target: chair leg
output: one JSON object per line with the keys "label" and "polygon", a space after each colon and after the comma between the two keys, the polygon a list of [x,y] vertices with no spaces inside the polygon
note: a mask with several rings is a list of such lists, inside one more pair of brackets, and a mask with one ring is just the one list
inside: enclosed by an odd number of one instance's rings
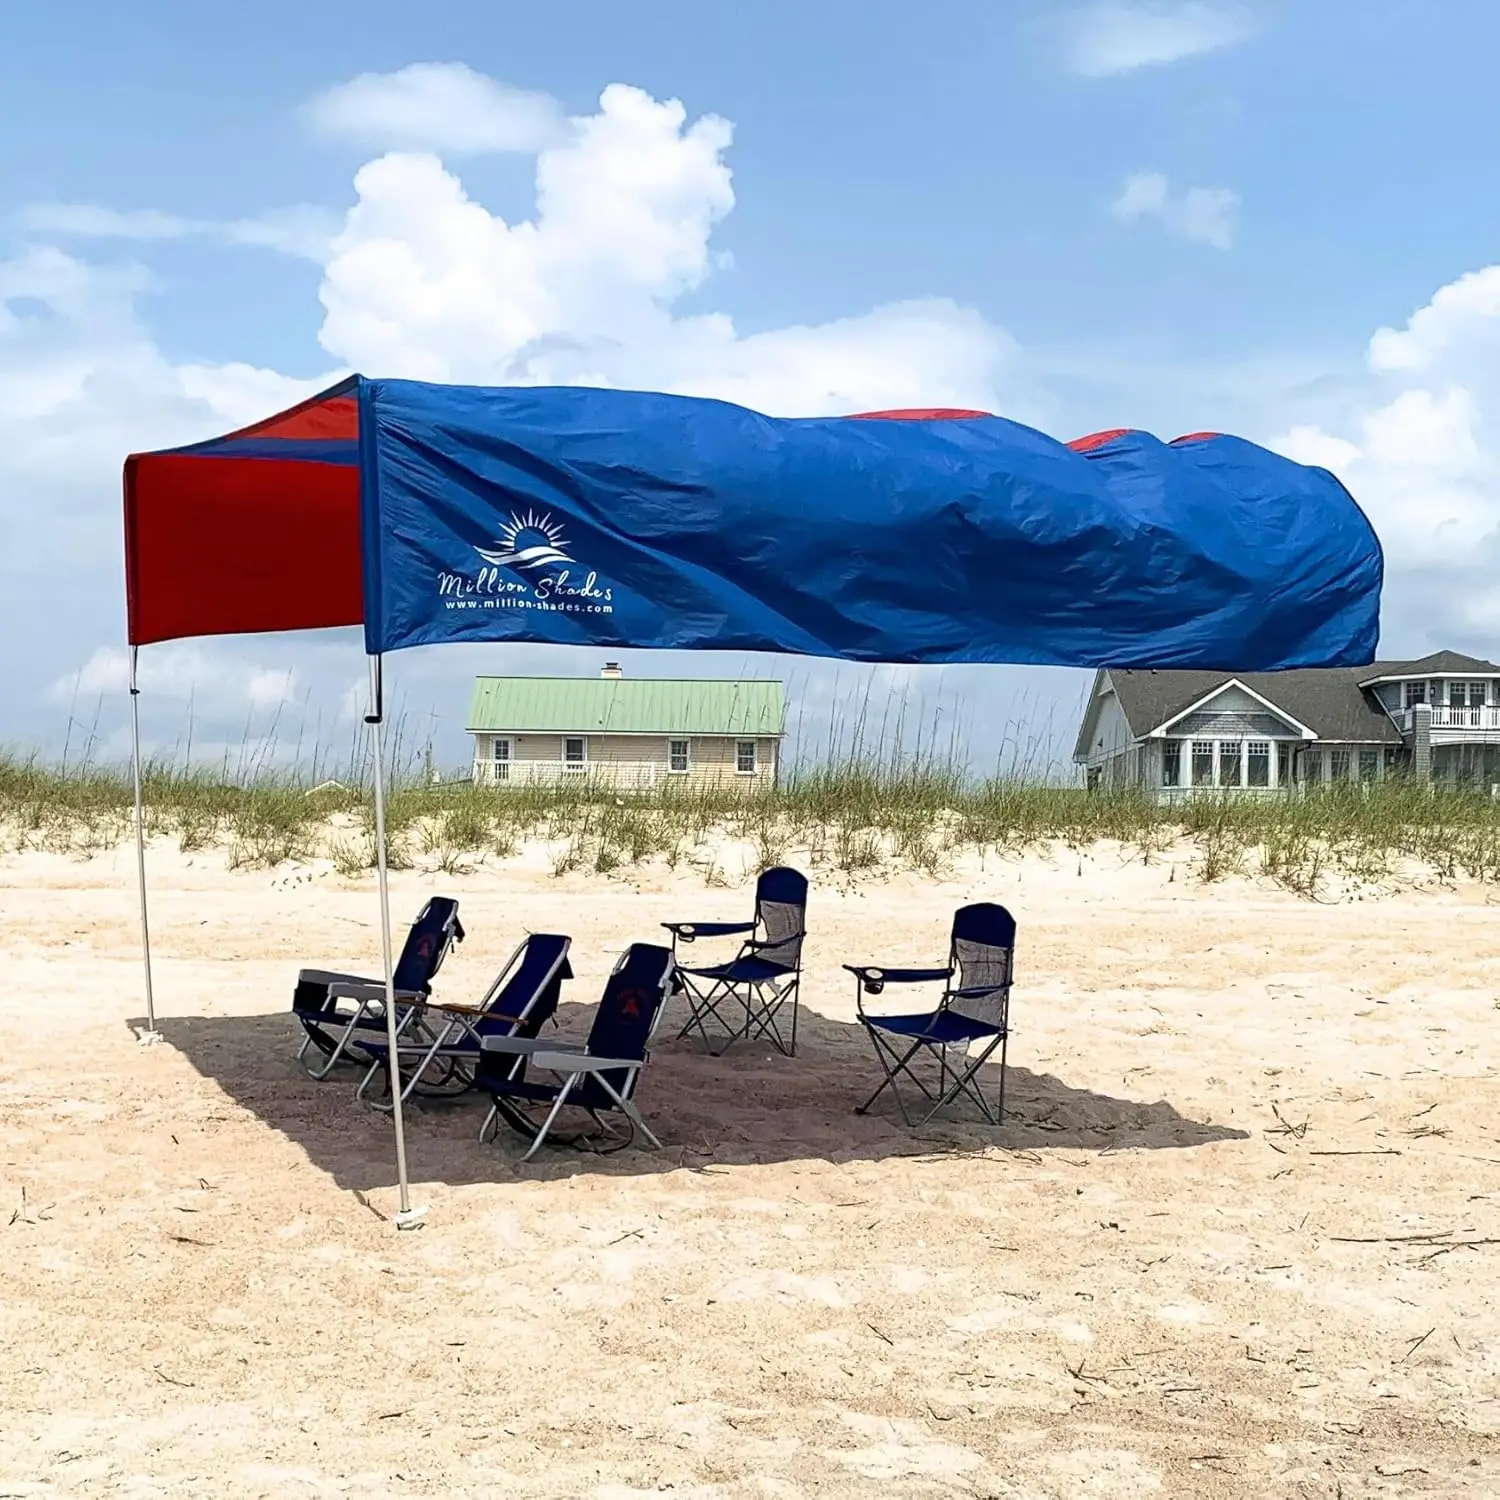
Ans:
{"label": "chair leg", "polygon": [[578,1080],[578,1075],[572,1075],[561,1089],[552,1107],[528,1150],[524,1154],[521,1160],[525,1162],[530,1160],[543,1143],[557,1117],[567,1102],[569,1096]]}
{"label": "chair leg", "polygon": [[480,1127],[478,1138],[480,1144],[485,1144],[498,1130],[499,1114],[498,1107],[492,1102],[491,1106]]}
{"label": "chair leg", "polygon": [[636,1128],[642,1132],[654,1149],[661,1149],[661,1143],[646,1123],[633,1101],[615,1089],[606,1077],[601,1073],[594,1075],[596,1080]]}
{"label": "chair leg", "polygon": [[999,1085],[997,1115],[997,1124],[1003,1124],[1007,1067],[1008,1035],[1008,1029],[1002,1040],[1001,1048]]}

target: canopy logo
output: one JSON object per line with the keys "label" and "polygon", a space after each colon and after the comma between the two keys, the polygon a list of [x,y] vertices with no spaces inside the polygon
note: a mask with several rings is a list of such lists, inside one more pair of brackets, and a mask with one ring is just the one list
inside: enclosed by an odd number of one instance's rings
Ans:
{"label": "canopy logo", "polygon": [[501,550],[475,549],[481,558],[495,566],[513,566],[530,570],[552,563],[569,563],[573,561],[563,549],[564,540],[561,526],[553,521],[550,514],[537,515],[533,510],[524,517],[513,511],[509,522],[500,527]]}
{"label": "canopy logo", "polygon": [[497,547],[473,549],[484,564],[473,575],[440,570],[437,587],[446,609],[529,609],[576,614],[612,614],[612,589],[599,586],[597,573],[591,569],[579,577],[561,525],[548,513],[530,509],[523,515],[517,510],[500,526]]}

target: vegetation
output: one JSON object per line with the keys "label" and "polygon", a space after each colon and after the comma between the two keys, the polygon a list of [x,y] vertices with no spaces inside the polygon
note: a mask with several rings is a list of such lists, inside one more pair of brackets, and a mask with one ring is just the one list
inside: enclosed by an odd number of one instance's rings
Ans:
{"label": "vegetation", "polygon": [[[1194,877],[1209,882],[1237,872],[1260,875],[1308,897],[1324,895],[1336,882],[1383,883],[1418,875],[1500,882],[1500,805],[1479,792],[1437,791],[1406,780],[1336,786],[1293,800],[1204,795],[1167,808],[1133,792],[1085,792],[1012,773],[976,782],[940,763],[848,754],[790,775],[782,786],[755,797],[673,786],[634,794],[584,782],[491,789],[457,778],[434,785],[411,766],[395,775],[386,813],[392,865],[420,862],[453,874],[514,853],[527,841],[545,842],[554,871],[591,870],[610,875],[654,859],[698,866],[712,880],[714,849],[737,839],[764,865],[793,858],[852,877],[900,867],[938,873],[966,853],[1005,854],[1048,845],[1081,852],[1106,841],[1126,860],[1157,861],[1185,850]],[[143,785],[148,830],[188,851],[222,846],[232,864],[253,868],[324,857],[348,877],[371,868],[375,853],[367,778],[354,754],[342,780],[328,780],[256,766],[211,772],[150,764]],[[49,850],[84,857],[118,846],[130,833],[134,795],[128,770],[92,764],[62,766],[0,753],[0,846]]]}

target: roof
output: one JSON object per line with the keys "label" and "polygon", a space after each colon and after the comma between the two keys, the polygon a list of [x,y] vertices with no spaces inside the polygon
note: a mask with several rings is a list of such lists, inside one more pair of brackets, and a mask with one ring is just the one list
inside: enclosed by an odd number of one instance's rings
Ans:
{"label": "roof", "polygon": [[1500,665],[1487,660],[1450,651],[1440,651],[1416,660],[1405,662],[1376,662],[1360,673],[1361,685],[1402,677],[1440,676],[1471,673],[1481,675],[1500,674]]}
{"label": "roof", "polygon": [[479,677],[475,682],[466,725],[469,733],[502,732],[660,734],[780,737],[784,732],[784,688],[780,681],[617,678]]}
{"label": "roof", "polygon": [[1112,670],[1099,676],[1081,727],[1074,758],[1085,758],[1093,706],[1106,676],[1114,689],[1132,737],[1140,740],[1230,682],[1239,682],[1326,741],[1402,745],[1401,732],[1376,700],[1360,686],[1373,677],[1396,675],[1401,663],[1378,663],[1366,668],[1304,669],[1275,673],[1167,670]]}

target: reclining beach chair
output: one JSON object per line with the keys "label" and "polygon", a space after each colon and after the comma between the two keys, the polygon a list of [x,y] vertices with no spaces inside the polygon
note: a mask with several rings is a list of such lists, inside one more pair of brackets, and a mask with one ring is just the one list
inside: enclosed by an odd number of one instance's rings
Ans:
{"label": "reclining beach chair", "polygon": [[[429,1095],[455,1095],[474,1087],[474,1073],[484,1038],[494,1036],[536,1037],[544,1024],[555,1016],[563,981],[573,976],[568,957],[571,938],[553,934],[530,934],[518,945],[477,1005],[428,1002],[423,1019],[427,1037],[398,1043],[405,1101],[414,1091]],[[355,1095],[364,1100],[376,1076],[385,1077],[389,1096],[389,1043],[384,1033],[361,1032],[349,1044],[370,1061],[370,1066]],[[390,1109],[390,1100],[368,1099],[375,1108]]]}
{"label": "reclining beach chair", "polygon": [[[943,967],[903,969],[844,964],[855,977],[857,1011],[874,1047],[886,1079],[856,1112],[866,1113],[888,1086],[892,1090],[908,1126],[920,1125],[962,1095],[972,1100],[992,1125],[1003,1121],[1009,1000],[1012,981],[1016,923],[1005,907],[990,902],[963,906],[954,916],[948,964]],[[913,1014],[873,1015],[865,1009],[864,996],[880,994],[886,985],[940,982],[945,986],[937,1008]],[[998,1047],[1000,1054],[999,1094],[993,1112],[978,1073]],[[897,1079],[905,1078],[932,1104],[925,1114],[914,1120]],[[936,1056],[939,1073],[935,1089],[930,1089],[912,1066],[928,1054]]]}
{"label": "reclining beach chair", "polygon": [[[385,1030],[385,980],[315,969],[303,969],[299,974],[291,1008],[306,1033],[297,1055],[313,1078],[324,1079],[339,1062],[359,1060],[348,1052],[354,1035]],[[455,942],[463,941],[464,931],[458,919],[458,901],[437,896],[426,903],[414,920],[394,970],[394,987],[398,1008],[398,1032],[403,1035],[431,993],[431,983]],[[311,1047],[324,1059],[320,1066],[310,1064],[306,1057]]]}
{"label": "reclining beach chair", "polygon": [[[801,950],[805,932],[808,881],[799,871],[779,866],[763,872],[757,881],[754,919],[749,922],[663,923],[673,936],[673,956],[677,959],[679,942],[749,933],[736,958],[716,965],[677,969],[680,985],[689,1002],[690,1016],[678,1036],[698,1032],[711,1054],[720,1055],[736,1041],[767,1037],[785,1056],[795,1054],[801,971]],[[790,1025],[785,1035],[781,1029],[780,1012],[790,1005]],[[717,1050],[708,1030],[710,1020],[723,1038]]]}
{"label": "reclining beach chair", "polygon": [[[587,1149],[624,1149],[639,1131],[653,1147],[661,1147],[633,1102],[639,1076],[649,1057],[649,1045],[661,1015],[674,973],[673,955],[664,947],[637,943],[628,948],[609,977],[586,1042],[580,1046],[533,1038],[488,1036],[482,1040],[475,1082],[492,1100],[492,1107],[480,1129],[480,1142],[487,1141],[502,1120],[531,1142],[522,1160],[529,1160],[549,1137],[563,1108],[570,1106],[588,1112],[599,1132],[557,1141]],[[596,1142],[615,1133],[600,1116],[614,1111],[624,1115],[630,1132],[602,1148]],[[542,1082],[529,1075],[534,1070],[554,1075]]]}

